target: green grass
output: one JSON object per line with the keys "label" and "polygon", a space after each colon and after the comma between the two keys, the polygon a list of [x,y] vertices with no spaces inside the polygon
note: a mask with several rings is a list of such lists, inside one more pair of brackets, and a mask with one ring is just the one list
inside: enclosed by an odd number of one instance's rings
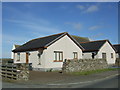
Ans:
{"label": "green grass", "polygon": [[101,69],[88,71],[78,72],[72,72],[69,74],[76,75],[87,75],[91,74],[104,72],[107,71],[111,71],[120,69],[120,68],[109,68],[105,69]]}

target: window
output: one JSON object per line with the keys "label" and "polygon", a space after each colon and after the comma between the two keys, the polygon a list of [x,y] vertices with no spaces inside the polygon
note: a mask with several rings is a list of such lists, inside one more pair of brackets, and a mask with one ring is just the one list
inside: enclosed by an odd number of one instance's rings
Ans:
{"label": "window", "polygon": [[111,58],[113,58],[113,53],[111,53]]}
{"label": "window", "polygon": [[102,53],[102,58],[105,59],[106,59],[106,53]]}
{"label": "window", "polygon": [[55,59],[54,57],[54,62],[62,62],[63,60],[63,52],[61,51],[54,51],[54,55]]}
{"label": "window", "polygon": [[73,52],[74,56],[74,59],[78,59],[78,55],[77,52]]}
{"label": "window", "polygon": [[20,61],[20,53],[17,53],[17,61]]}

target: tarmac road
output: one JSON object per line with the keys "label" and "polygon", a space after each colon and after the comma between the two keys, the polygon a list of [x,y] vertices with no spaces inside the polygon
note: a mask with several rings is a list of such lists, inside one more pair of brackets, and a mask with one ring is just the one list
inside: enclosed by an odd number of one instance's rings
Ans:
{"label": "tarmac road", "polygon": [[41,84],[30,85],[26,84],[27,85],[18,84],[14,84],[16,83],[12,84],[14,83],[3,82],[3,84],[2,84],[4,88],[75,88],[73,89],[78,88],[118,88],[119,87],[118,84],[118,79],[120,79],[120,74],[118,77],[118,75],[114,75],[116,76],[113,76],[97,80],[93,81],[89,81],[77,83],[62,84],[55,84],[57,85],[53,84],[55,85],[49,84],[45,85]]}
{"label": "tarmac road", "polygon": [[82,86],[77,85],[73,87],[76,88],[119,88],[120,90],[120,85],[119,87],[118,83],[120,79],[120,75],[118,76],[119,75],[109,78],[104,79],[93,82],[87,83]]}

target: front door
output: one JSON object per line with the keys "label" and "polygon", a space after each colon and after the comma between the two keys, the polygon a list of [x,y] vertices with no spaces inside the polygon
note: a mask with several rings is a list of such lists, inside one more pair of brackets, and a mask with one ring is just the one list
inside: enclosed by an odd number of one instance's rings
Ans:
{"label": "front door", "polygon": [[30,54],[26,53],[26,63],[30,62],[29,61],[28,55],[29,57],[29,55]]}

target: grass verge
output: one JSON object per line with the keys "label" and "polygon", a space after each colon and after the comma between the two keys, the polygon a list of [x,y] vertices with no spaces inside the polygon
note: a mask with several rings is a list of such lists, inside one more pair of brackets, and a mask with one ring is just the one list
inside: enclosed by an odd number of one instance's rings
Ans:
{"label": "grass verge", "polygon": [[76,75],[87,75],[91,74],[104,72],[107,71],[120,70],[120,68],[108,68],[106,69],[101,69],[88,71],[78,72],[72,72],[69,74]]}

